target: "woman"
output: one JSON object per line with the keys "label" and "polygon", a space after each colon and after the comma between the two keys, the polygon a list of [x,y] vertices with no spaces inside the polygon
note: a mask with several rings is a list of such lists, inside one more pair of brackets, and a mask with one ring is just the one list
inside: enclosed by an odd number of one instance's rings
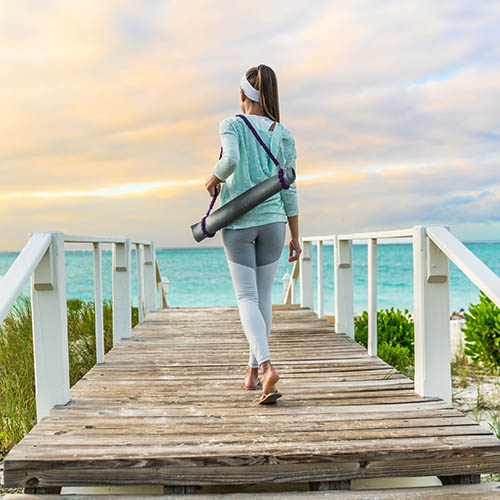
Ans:
{"label": "woman", "polygon": [[[296,188],[294,182],[287,190],[283,189],[222,229],[222,238],[236,296],[241,322],[250,347],[249,361],[243,387],[252,390],[262,387],[263,392],[257,403],[266,404],[274,403],[281,395],[275,388],[280,376],[272,366],[269,352],[268,341],[272,320],[272,287],[279,259],[283,249],[287,222],[291,233],[291,240],[289,244],[289,262],[297,260],[302,250],[299,243],[298,210]],[[222,149],[221,156],[206,184],[207,191],[213,196],[216,189],[221,191],[221,206],[248,189],[277,173],[277,168],[244,121],[238,117],[230,117],[221,121],[219,127]],[[240,101],[241,109],[283,168],[295,167],[296,153],[294,137],[280,122],[277,78],[270,66],[261,65],[250,68],[243,76],[240,83]],[[262,370],[262,381],[258,379],[259,365]]]}

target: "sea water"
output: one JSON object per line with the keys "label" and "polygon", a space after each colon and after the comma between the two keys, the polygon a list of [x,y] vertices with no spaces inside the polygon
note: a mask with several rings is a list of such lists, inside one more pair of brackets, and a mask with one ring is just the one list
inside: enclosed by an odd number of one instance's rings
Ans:
{"label": "sea water", "polygon": [[[169,279],[168,304],[173,307],[196,307],[237,305],[225,253],[223,248],[199,247],[195,248],[156,249],[162,275]],[[377,309],[396,308],[413,312],[413,261],[411,244],[380,244],[377,248]],[[93,301],[93,255],[91,251],[79,251],[67,250],[65,260],[67,297]],[[367,275],[367,244],[353,244],[354,309],[357,314],[367,309],[368,298]],[[463,307],[466,311],[470,303],[479,302],[479,289],[450,261],[450,311]],[[324,244],[323,252],[324,314],[334,314],[333,246]],[[500,242],[469,242],[464,244],[499,276],[500,274]],[[288,263],[288,248],[284,247],[278,267],[273,289],[273,303],[282,303],[282,277],[287,271],[291,273],[293,263]],[[103,276],[103,293],[105,298],[111,298],[111,250],[103,250],[102,258]],[[17,256],[17,252],[1,252],[0,257],[0,275],[4,274]],[[137,306],[137,285],[135,269],[135,251],[132,249],[132,303]],[[313,245],[314,300],[317,305],[316,272],[316,245]],[[21,293],[29,296],[29,283]]]}

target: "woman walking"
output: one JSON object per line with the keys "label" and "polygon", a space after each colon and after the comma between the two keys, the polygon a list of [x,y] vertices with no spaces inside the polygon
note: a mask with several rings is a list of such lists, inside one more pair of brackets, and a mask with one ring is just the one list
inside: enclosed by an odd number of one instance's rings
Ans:
{"label": "woman walking", "polygon": [[[283,249],[287,222],[290,229],[289,262],[297,260],[301,252],[299,240],[297,196],[295,182],[287,189],[281,190],[222,229],[222,239],[238,305],[240,319],[251,350],[243,388],[251,390],[263,388],[258,404],[273,404],[281,395],[275,388],[280,376],[272,366],[268,343],[272,320],[272,287],[279,259]],[[278,173],[276,166],[254,135],[252,126],[282,167],[295,167],[296,152],[294,139],[289,130],[280,123],[277,77],[269,66],[260,65],[247,70],[240,81],[240,103],[244,116],[229,117],[221,121],[219,128],[222,149],[220,158],[206,184],[207,191],[213,196],[216,189],[221,191],[221,206],[262,181]],[[262,372],[262,381],[258,378],[260,365]]]}

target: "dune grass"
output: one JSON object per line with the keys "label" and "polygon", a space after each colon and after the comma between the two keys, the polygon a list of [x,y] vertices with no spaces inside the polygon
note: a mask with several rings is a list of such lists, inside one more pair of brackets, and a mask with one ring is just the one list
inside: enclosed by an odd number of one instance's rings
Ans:
{"label": "dune grass", "polygon": [[[0,326],[0,459],[8,453],[10,449],[26,435],[36,423],[35,389],[31,309],[29,297],[21,296],[13,307],[9,315]],[[72,386],[85,375],[96,362],[96,355],[94,303],[71,298],[67,303],[69,367],[70,386]],[[112,304],[110,299],[104,301],[103,308],[105,353],[112,347]],[[138,307],[132,307],[132,326],[138,323]]]}

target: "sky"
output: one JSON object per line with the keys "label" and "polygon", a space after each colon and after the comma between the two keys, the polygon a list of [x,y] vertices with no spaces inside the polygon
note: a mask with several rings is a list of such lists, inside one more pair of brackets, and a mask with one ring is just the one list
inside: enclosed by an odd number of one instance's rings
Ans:
{"label": "sky", "polygon": [[500,240],[500,1],[425,0],[371,1],[275,1],[257,8],[255,3],[220,0],[180,1],[102,1],[4,0],[0,8],[0,206],[1,250],[18,250],[26,243],[29,232],[48,231],[154,240],[158,247],[222,246],[221,236],[196,244],[189,228],[205,214],[210,198],[204,186],[216,163],[220,148],[218,122],[239,112],[239,81],[246,68],[263,63],[273,67],[278,77],[282,123],[294,134],[297,150],[297,185],[301,236],[403,228],[418,225],[446,224],[461,240]]}

